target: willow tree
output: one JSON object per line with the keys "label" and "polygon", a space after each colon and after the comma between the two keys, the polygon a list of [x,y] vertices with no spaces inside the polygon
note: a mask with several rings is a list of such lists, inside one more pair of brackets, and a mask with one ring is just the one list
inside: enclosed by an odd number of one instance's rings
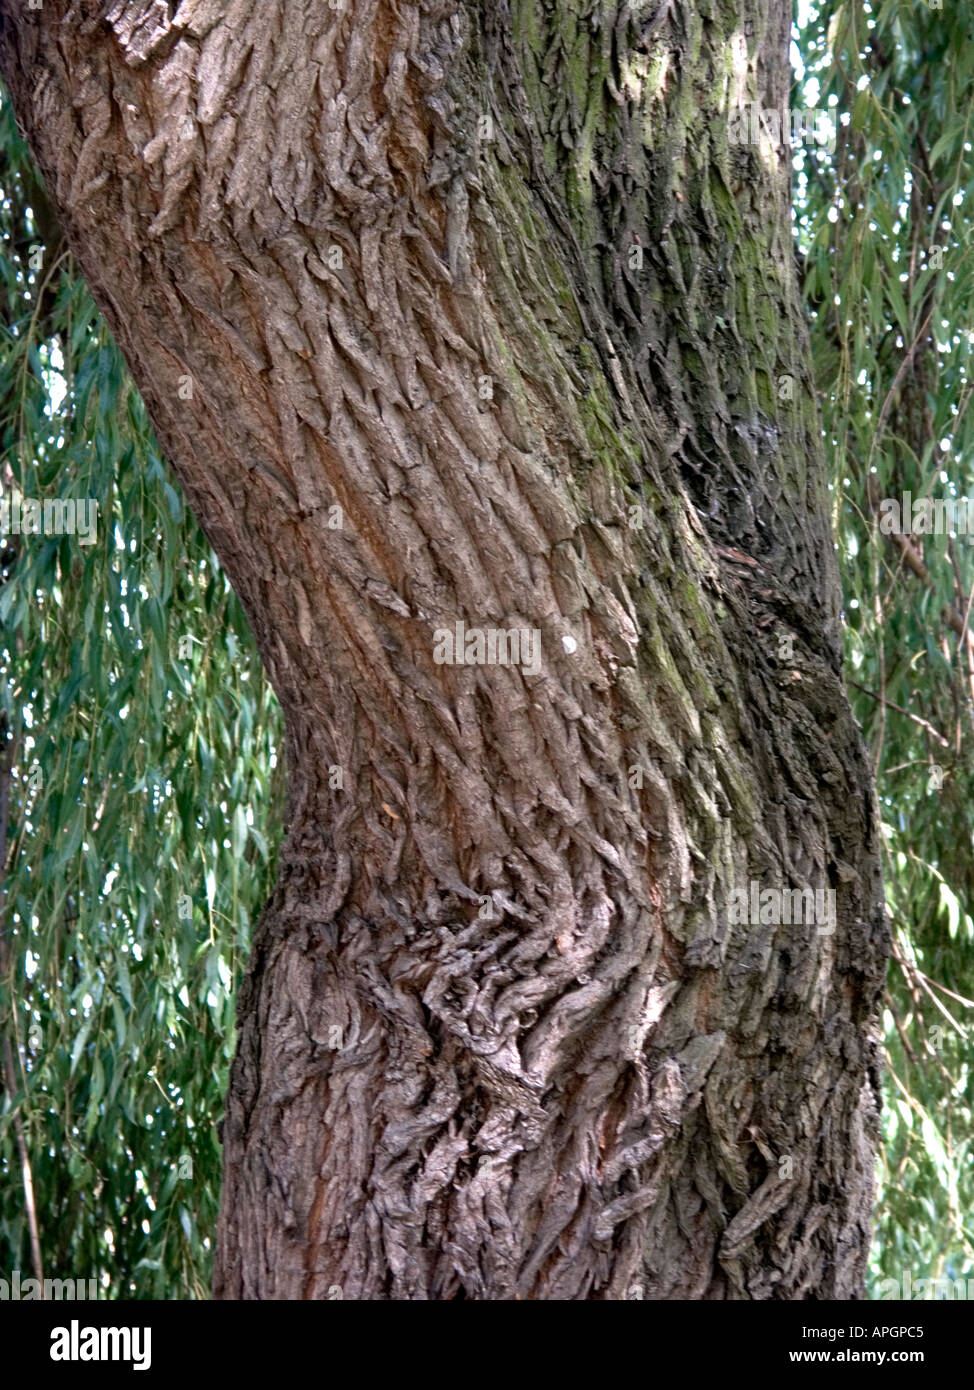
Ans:
{"label": "willow tree", "polygon": [[[742,142],[732,123],[745,107],[777,112],[788,102],[790,6],[775,0],[477,5],[454,0],[185,0],[180,4],[0,0],[0,66],[71,247],[138,383],[160,442],[243,603],[287,724],[288,834],[238,1001],[238,1042],[223,1133],[224,1185],[213,1292],[221,1298],[841,1298],[862,1292],[877,1123],[877,1012],[886,954],[871,773],[842,686],[838,588],[822,444],[789,224],[789,149],[762,118]],[[835,913],[774,911],[797,896]],[[520,663],[491,641],[521,635]]]}

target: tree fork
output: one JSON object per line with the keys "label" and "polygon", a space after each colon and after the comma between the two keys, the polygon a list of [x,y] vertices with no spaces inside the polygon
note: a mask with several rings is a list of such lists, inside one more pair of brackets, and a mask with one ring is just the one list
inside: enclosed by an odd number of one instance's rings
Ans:
{"label": "tree fork", "polygon": [[[787,149],[731,144],[728,115],[750,101],[777,110],[787,98],[790,7],[776,0],[650,5],[564,0],[554,4],[281,0],[21,4],[0,0],[0,66],[70,244],[140,387],[163,448],[242,600],[287,722],[289,830],[238,1004],[239,1042],[228,1098],[214,1296],[228,1298],[510,1298],[849,1298],[863,1295],[878,1106],[878,1010],[887,950],[870,769],[842,687],[838,592],[825,466],[791,246]],[[540,634],[540,667],[437,661],[437,634],[465,629]],[[835,894],[835,923],[737,922],[728,904],[752,885]]]}

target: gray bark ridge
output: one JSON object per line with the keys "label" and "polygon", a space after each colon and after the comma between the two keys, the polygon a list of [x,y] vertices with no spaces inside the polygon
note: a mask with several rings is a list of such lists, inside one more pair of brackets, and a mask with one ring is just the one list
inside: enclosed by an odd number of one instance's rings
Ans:
{"label": "gray bark ridge", "polygon": [[[878,1103],[878,1011],[886,949],[870,771],[843,691],[826,475],[790,245],[786,152],[731,147],[727,113],[750,98],[778,107],[787,88],[788,6],[771,2],[642,8],[563,1],[546,9],[407,0],[238,0],[24,6],[0,0],[0,65],[72,247],[140,387],[165,452],[242,599],[287,721],[290,829],[239,1000],[239,1040],[224,1131],[225,1175],[213,1294],[225,1298],[838,1298],[862,1296]],[[540,634],[540,666],[437,662],[437,633],[473,628]],[[751,886],[836,894],[836,924],[735,919],[732,902]]]}

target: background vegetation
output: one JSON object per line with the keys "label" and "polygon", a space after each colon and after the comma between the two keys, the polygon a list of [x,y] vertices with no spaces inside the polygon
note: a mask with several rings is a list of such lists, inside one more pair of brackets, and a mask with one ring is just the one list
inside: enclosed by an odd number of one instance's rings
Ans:
{"label": "background vegetation", "polygon": [[[140,400],[53,221],[6,100],[0,104],[0,296],[0,494],[98,500],[98,539],[7,537],[0,556],[0,1274],[31,1273],[38,1252],[48,1277],[97,1278],[104,1297],[206,1297],[219,1192],[218,1126],[233,1043],[233,993],[270,880],[281,824],[280,720],[239,605],[160,455]],[[878,499],[902,495],[974,497],[974,417],[968,411],[974,318],[974,243],[971,238],[974,35],[966,7],[851,3],[802,8],[795,34],[796,106],[819,105],[834,116],[836,148],[796,148],[795,229],[805,277],[845,587],[850,694],[875,758],[884,822],[888,899],[895,939],[886,1013],[886,1106],[873,1277],[974,1277],[971,1051],[974,857],[969,807],[974,805],[974,548],[966,535],[900,543],[878,532]]]}
{"label": "background vegetation", "polygon": [[974,581],[974,535],[914,537],[902,544],[878,531],[880,498],[974,498],[974,412],[969,412],[974,324],[974,158],[974,11],[965,5],[938,9],[897,0],[872,5],[851,0],[800,14],[794,104],[831,108],[836,128],[835,153],[809,148],[796,161],[796,233],[804,254],[815,366],[833,479],[834,517],[843,570],[850,696],[874,757],[884,827],[887,898],[894,936],[886,1016],[886,1103],[873,1275],[964,1279],[974,1276],[974,1179],[970,1034],[974,977],[972,811],[974,807],[974,641],[970,629]]}

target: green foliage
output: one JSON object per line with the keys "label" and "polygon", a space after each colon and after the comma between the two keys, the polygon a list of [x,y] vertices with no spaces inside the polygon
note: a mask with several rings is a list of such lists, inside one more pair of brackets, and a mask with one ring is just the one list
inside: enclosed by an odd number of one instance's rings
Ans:
{"label": "green foliage", "polygon": [[804,59],[793,104],[831,106],[838,122],[836,153],[807,151],[798,160],[797,225],[806,263],[815,365],[830,456],[846,605],[848,671],[854,705],[875,760],[884,833],[887,898],[894,940],[886,1019],[886,1102],[873,1279],[974,1277],[974,1185],[971,1060],[974,873],[969,807],[974,803],[974,651],[967,630],[974,587],[974,536],[908,537],[909,549],[878,529],[882,498],[974,498],[974,412],[970,411],[974,330],[974,241],[972,237],[974,45],[968,8],[888,0],[882,4],[834,3],[804,13],[799,45]]}
{"label": "green foliage", "polygon": [[[97,539],[13,537],[0,554],[0,709],[8,761],[0,982],[0,1034],[11,1039],[15,1075],[0,1103],[0,1273],[32,1270],[18,1136],[26,1142],[46,1275],[100,1279],[105,1297],[205,1297],[220,1178],[217,1132],[233,1041],[232,1002],[255,916],[270,887],[280,819],[279,718],[237,601],[161,459],[141,403],[57,233],[6,104],[0,110],[3,329],[0,350],[0,493],[97,500]],[[844,577],[851,694],[878,768],[894,951],[886,1018],[887,1094],[873,1278],[974,1274],[970,991],[974,958],[974,859],[967,807],[974,803],[974,649],[966,635],[974,572],[968,537],[913,539],[914,554],[878,531],[877,500],[901,495],[974,497],[974,412],[969,412],[974,258],[970,213],[974,45],[964,7],[832,1],[801,13],[798,106],[831,104],[839,120],[836,153],[809,148],[797,159],[796,234],[806,257],[806,284]]]}
{"label": "green foliage", "polygon": [[15,1042],[16,1090],[5,1084],[0,1120],[0,1274],[32,1273],[15,1116],[27,1140],[46,1276],[100,1279],[106,1297],[205,1297],[220,1184],[219,1124],[233,1043],[233,990],[246,958],[253,921],[270,889],[277,831],[279,716],[238,602],[160,457],[139,396],[67,253],[41,244],[39,194],[6,104],[0,143],[8,157],[0,199],[4,325],[0,359],[1,484],[3,496],[89,498],[98,504],[96,540],[86,547],[77,536],[8,537],[0,599],[1,696],[9,760],[1,1030]]}

